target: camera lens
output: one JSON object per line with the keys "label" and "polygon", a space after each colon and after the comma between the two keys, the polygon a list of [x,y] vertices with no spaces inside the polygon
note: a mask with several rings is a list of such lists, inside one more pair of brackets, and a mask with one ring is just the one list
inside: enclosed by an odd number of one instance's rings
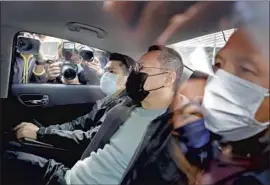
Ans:
{"label": "camera lens", "polygon": [[94,56],[92,51],[88,51],[84,50],[86,51],[81,51],[81,53],[80,54],[83,59],[83,60],[88,61],[94,60],[93,59]]}
{"label": "camera lens", "polygon": [[64,78],[68,80],[74,80],[72,79],[76,78],[78,69],[77,70],[77,65],[72,64],[70,61],[65,61],[62,66],[61,72]]}
{"label": "camera lens", "polygon": [[69,68],[65,70],[63,74],[64,78],[68,80],[72,80],[77,77],[75,76],[77,75],[75,70],[71,68]]}
{"label": "camera lens", "polygon": [[33,45],[29,39],[25,38],[21,38],[18,43],[18,48],[19,46],[20,50],[25,51],[30,51],[33,47]]}

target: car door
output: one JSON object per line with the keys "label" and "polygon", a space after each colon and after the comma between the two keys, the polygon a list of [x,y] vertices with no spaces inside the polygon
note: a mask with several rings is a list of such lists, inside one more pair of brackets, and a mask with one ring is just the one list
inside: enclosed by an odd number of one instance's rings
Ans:
{"label": "car door", "polygon": [[2,105],[5,109],[2,109],[3,116],[2,125],[4,128],[8,128],[12,127],[21,122],[26,121],[30,122],[34,119],[41,123],[42,125],[47,126],[53,124],[57,124],[66,122],[72,120],[89,112],[96,101],[101,99],[105,96],[101,91],[98,86],[82,85],[49,84],[13,84],[11,87],[11,93],[7,99],[2,101]]}

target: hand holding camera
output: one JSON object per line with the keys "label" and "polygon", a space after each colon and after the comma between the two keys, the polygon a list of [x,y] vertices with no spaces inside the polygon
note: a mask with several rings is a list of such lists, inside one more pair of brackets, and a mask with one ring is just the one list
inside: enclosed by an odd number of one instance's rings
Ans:
{"label": "hand holding camera", "polygon": [[54,80],[58,77],[62,77],[67,80],[72,80],[76,78],[77,76],[78,69],[77,64],[73,63],[74,62],[63,60],[65,61],[58,61],[53,63],[48,66],[47,71],[47,79],[50,80]]}
{"label": "hand holding camera", "polygon": [[63,58],[60,61],[50,64],[47,70],[48,79],[50,80],[54,80],[58,77],[61,77],[63,83],[73,84],[77,84],[78,80],[76,80],[80,71],[78,65],[80,65],[82,61],[86,61],[89,63],[93,61],[93,52],[88,49],[84,47],[78,50],[75,47],[75,43],[71,42],[63,42],[62,54]]}
{"label": "hand holding camera", "polygon": [[77,75],[74,79],[70,80],[68,80],[62,77],[61,81],[65,84],[73,85],[77,85],[80,84],[78,77]]}
{"label": "hand holding camera", "polygon": [[102,69],[99,61],[97,60],[99,59],[95,59],[91,62],[87,62],[86,65],[88,67],[95,70],[99,76],[100,75],[103,73],[103,69]]}
{"label": "hand holding camera", "polygon": [[47,76],[48,80],[54,80],[61,75],[61,67],[63,62],[59,61],[58,61],[54,63],[53,63],[48,66],[47,72]]}
{"label": "hand holding camera", "polygon": [[92,51],[87,48],[83,47],[79,49],[79,50],[75,48],[75,43],[71,42],[65,42],[63,43],[62,54],[65,59],[61,68],[61,73],[65,80],[71,81],[72,80],[76,78],[79,72],[78,68],[78,64],[81,64],[82,59],[83,60],[88,62],[92,62],[94,57],[93,56],[93,51]]}
{"label": "hand holding camera", "polygon": [[53,63],[48,66],[47,73],[48,77],[47,75],[48,80],[54,80],[59,77],[60,77],[62,82],[65,84],[80,84],[78,78],[77,73],[75,68],[77,68],[77,66],[72,66],[77,64],[71,64],[70,62],[64,61],[58,61],[54,63]]}

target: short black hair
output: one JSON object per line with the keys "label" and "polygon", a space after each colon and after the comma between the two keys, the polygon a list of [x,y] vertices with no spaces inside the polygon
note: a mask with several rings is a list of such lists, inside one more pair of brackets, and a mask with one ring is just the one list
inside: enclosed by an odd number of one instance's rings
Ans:
{"label": "short black hair", "polygon": [[135,60],[134,60],[130,57],[122,54],[116,53],[111,53],[109,57],[109,61],[113,60],[118,61],[120,61],[123,65],[121,66],[124,66],[123,69],[126,74],[130,74],[128,73],[134,68],[136,63]]}
{"label": "short black hair", "polygon": [[184,67],[183,61],[181,56],[178,52],[171,48],[165,46],[159,45],[153,45],[148,48],[148,52],[156,51],[160,51],[160,55],[159,55],[158,59],[161,63],[163,65],[167,68],[175,72],[176,74],[176,79],[175,83],[176,91],[179,87],[181,78],[183,73]]}

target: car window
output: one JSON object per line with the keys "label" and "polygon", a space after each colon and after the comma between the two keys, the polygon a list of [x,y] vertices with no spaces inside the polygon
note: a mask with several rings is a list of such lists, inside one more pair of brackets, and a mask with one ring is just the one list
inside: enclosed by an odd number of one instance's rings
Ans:
{"label": "car window", "polygon": [[71,41],[67,40],[44,35],[25,32],[20,32],[15,38],[13,64],[13,74],[12,83],[49,83],[53,84],[57,83],[66,84],[95,85],[99,85],[101,76],[103,72],[104,67],[108,61],[109,53],[102,50]]}
{"label": "car window", "polygon": [[210,74],[212,73],[212,68],[210,64],[214,64],[214,57],[219,50],[223,47],[228,39],[232,34],[234,31],[234,29],[229,29],[231,30],[227,30],[214,33],[205,35],[176,43],[175,43],[168,46],[172,48],[179,52],[183,58],[183,61],[185,65],[193,70],[197,70]]}

